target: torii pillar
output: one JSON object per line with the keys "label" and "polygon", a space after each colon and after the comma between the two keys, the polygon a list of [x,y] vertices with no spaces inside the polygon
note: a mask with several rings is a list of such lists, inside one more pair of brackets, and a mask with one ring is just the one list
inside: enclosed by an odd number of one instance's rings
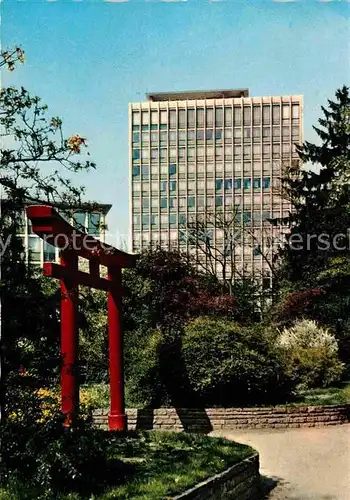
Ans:
{"label": "torii pillar", "polygon": [[[60,264],[50,263],[44,263],[44,275],[59,279],[61,288],[61,355],[62,359],[61,374],[61,405],[62,411],[66,417],[65,426],[73,425],[78,413],[79,404],[78,363],[77,355],[78,345],[77,310],[78,288],[81,285],[106,291],[108,295],[108,329],[109,351],[110,399],[110,412],[108,416],[109,430],[125,430],[127,426],[127,418],[125,413],[124,394],[123,345],[123,337],[121,321],[121,303],[122,293],[121,272],[122,268],[134,267],[136,260],[136,256],[121,251],[109,245],[103,243],[91,236],[76,229],[63,219],[53,207],[44,205],[33,205],[26,208],[27,216],[32,221],[33,232],[52,245],[61,249]],[[78,257],[86,258],[89,262],[89,274],[78,270]],[[107,279],[100,277],[100,265],[107,267],[108,274]]]}

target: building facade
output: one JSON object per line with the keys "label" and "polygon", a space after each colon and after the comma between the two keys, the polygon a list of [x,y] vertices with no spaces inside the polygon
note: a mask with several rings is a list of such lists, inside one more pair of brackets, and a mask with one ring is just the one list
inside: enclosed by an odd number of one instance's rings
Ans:
{"label": "building facade", "polygon": [[[92,235],[99,240],[104,241],[105,235],[106,217],[112,205],[102,204],[98,204],[92,209],[86,210],[82,207],[76,209],[61,207],[55,208],[60,214],[64,218],[75,227],[80,230]],[[22,241],[25,253],[26,262],[38,267],[42,267],[44,262],[59,262],[59,249],[51,245],[32,232],[31,222],[27,217],[24,211],[21,216],[21,223],[18,229],[18,235]]]}
{"label": "building facade", "polygon": [[[147,101],[129,104],[130,240],[130,250],[137,253],[150,245],[186,250],[194,254],[199,262],[207,262],[209,244],[213,253],[230,261],[237,274],[243,271],[263,273],[268,279],[271,274],[271,247],[276,246],[283,231],[282,227],[272,228],[268,219],[287,216],[291,207],[281,196],[279,189],[283,168],[298,158],[295,145],[302,142],[303,98],[299,95],[263,97],[249,97],[248,89],[238,90],[148,94]],[[189,233],[197,221],[207,227],[206,241],[202,250],[194,245]],[[235,227],[228,236],[225,224],[221,225],[217,221],[234,217]],[[214,260],[218,275],[222,274],[220,259]]]}

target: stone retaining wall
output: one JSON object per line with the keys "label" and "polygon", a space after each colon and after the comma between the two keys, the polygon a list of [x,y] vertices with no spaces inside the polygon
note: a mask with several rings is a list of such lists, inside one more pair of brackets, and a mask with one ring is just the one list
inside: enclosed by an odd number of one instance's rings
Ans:
{"label": "stone retaining wall", "polygon": [[248,500],[253,500],[261,498],[261,482],[259,472],[259,455],[256,454],[231,467],[225,471],[210,478],[196,485],[196,486],[177,496],[173,497],[173,500],[227,500],[231,499]]}
{"label": "stone retaining wall", "polygon": [[[209,432],[213,430],[229,429],[278,428],[319,427],[319,426],[336,425],[350,422],[350,404],[346,405],[308,406],[284,407],[242,408],[183,409],[167,408],[138,410],[134,409],[127,409],[128,429],[141,429],[182,430],[194,432]],[[107,429],[107,421],[108,409],[100,409],[93,412],[93,419],[96,426],[103,429]]]}

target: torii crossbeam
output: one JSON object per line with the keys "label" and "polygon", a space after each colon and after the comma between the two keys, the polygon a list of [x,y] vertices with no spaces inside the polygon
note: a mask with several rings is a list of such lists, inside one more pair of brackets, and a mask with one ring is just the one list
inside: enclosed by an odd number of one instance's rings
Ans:
{"label": "torii crossbeam", "polygon": [[[78,414],[79,400],[77,347],[78,343],[77,311],[78,286],[81,285],[106,291],[108,295],[108,328],[109,350],[110,398],[110,412],[108,418],[109,430],[125,430],[127,426],[124,402],[123,338],[121,323],[121,299],[122,295],[121,274],[121,269],[135,266],[136,256],[121,251],[96,239],[92,236],[76,229],[63,219],[53,207],[44,205],[32,205],[26,208],[27,216],[31,220],[33,232],[52,245],[60,248],[60,264],[44,262],[43,275],[59,279],[61,288],[61,354],[62,358],[61,375],[61,403],[62,411],[66,416],[65,426],[71,426]],[[89,273],[78,271],[78,256],[89,260]],[[106,266],[108,271],[107,279],[100,277],[100,265]]]}

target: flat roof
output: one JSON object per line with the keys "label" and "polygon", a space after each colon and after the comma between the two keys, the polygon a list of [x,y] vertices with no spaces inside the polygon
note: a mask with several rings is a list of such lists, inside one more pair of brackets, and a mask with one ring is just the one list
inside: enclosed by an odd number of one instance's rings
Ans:
{"label": "flat roof", "polygon": [[201,90],[191,91],[168,92],[152,93],[147,93],[146,96],[147,100],[152,102],[163,101],[171,101],[192,100],[211,99],[234,98],[245,97],[249,97],[249,89],[222,89],[224,90],[219,90],[199,91]]}

